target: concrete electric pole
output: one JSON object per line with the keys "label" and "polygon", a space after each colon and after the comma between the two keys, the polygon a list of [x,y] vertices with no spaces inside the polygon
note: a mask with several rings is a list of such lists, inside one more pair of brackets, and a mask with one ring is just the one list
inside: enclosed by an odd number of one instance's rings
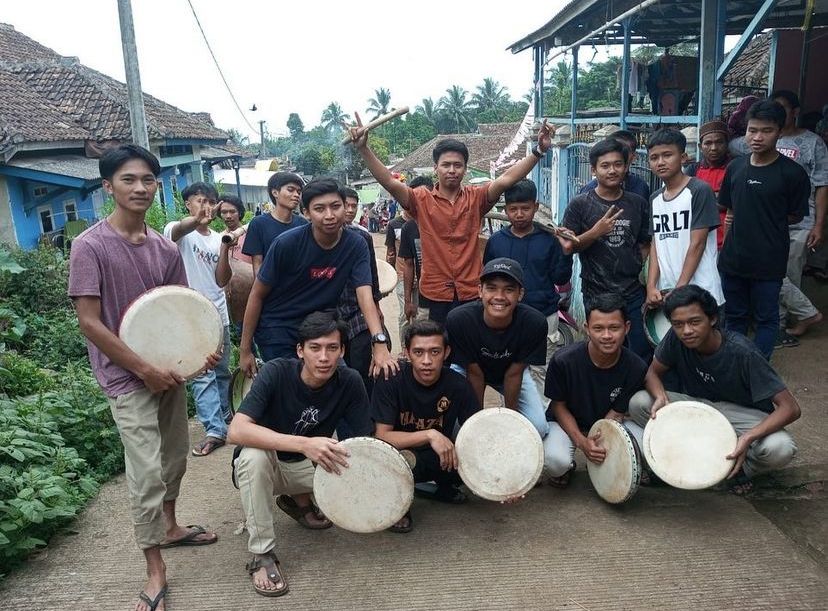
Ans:
{"label": "concrete electric pole", "polygon": [[117,0],[126,78],[132,138],[132,142],[149,150],[149,144],[145,111],[143,101],[141,84],[131,5],[130,0]]}
{"label": "concrete electric pole", "polygon": [[259,156],[261,160],[266,158],[265,131],[264,128],[265,122],[264,120],[259,120],[260,136],[260,152]]}

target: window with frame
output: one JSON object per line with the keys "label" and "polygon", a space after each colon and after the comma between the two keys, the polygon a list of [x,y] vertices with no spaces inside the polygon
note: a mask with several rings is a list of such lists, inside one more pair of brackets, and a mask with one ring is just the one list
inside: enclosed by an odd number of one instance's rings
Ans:
{"label": "window with frame", "polygon": [[33,192],[33,196],[36,197],[40,197],[44,196],[48,194],[48,187],[44,186],[37,186],[39,187],[34,187]]}
{"label": "window with frame", "polygon": [[77,208],[76,203],[74,199],[64,200],[64,208],[65,218],[66,222],[74,221],[78,220]]}
{"label": "window with frame", "polygon": [[38,209],[38,214],[41,226],[42,233],[49,233],[54,231],[54,220],[52,211],[50,207],[42,207]]}

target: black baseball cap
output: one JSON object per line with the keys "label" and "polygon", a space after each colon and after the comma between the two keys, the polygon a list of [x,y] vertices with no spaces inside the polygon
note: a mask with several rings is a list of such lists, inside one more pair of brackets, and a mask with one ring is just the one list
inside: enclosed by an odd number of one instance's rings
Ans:
{"label": "black baseball cap", "polygon": [[481,282],[490,276],[501,275],[510,278],[516,282],[522,287],[524,286],[523,273],[521,265],[517,261],[505,257],[501,257],[490,260],[484,267],[480,278]]}

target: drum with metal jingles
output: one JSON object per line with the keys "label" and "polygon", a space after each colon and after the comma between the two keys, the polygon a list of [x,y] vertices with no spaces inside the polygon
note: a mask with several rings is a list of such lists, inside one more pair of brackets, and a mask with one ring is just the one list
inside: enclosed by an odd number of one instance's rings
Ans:
{"label": "drum with metal jingles", "polygon": [[144,360],[160,370],[170,370],[186,380],[196,377],[204,368],[207,357],[221,349],[223,341],[224,326],[216,306],[206,297],[191,288],[180,286],[163,286],[148,290],[132,302],[124,312],[120,323],[118,335],[124,343]]}
{"label": "drum with metal jingles", "polygon": [[350,452],[347,469],[340,467],[341,474],[330,473],[320,466],[316,467],[313,485],[314,498],[320,510],[337,526],[356,533],[371,533],[385,530],[400,520],[406,514],[413,500],[414,490],[414,480],[411,468],[404,458],[393,446],[373,437],[353,437],[339,443]]}
{"label": "drum with metal jingles", "polygon": [[[648,341],[655,348],[666,335],[672,326],[662,307],[654,308],[648,308],[645,303],[642,311],[644,331]],[[669,293],[669,290],[663,290],[662,295]]]}
{"label": "drum with metal jingles", "polygon": [[635,440],[622,424],[614,420],[602,419],[595,422],[589,431],[589,437],[593,437],[600,432],[599,445],[607,451],[604,461],[599,465],[587,460],[587,469],[589,477],[597,494],[608,503],[619,504],[628,501],[637,491],[640,483],[642,464],[639,448]]}

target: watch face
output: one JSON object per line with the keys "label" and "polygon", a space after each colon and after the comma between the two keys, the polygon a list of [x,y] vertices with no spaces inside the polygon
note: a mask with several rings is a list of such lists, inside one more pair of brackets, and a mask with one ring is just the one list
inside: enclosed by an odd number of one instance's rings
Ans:
{"label": "watch face", "polygon": [[375,335],[374,335],[373,339],[375,343],[383,343],[388,341],[388,340],[387,336],[383,333],[379,333]]}

